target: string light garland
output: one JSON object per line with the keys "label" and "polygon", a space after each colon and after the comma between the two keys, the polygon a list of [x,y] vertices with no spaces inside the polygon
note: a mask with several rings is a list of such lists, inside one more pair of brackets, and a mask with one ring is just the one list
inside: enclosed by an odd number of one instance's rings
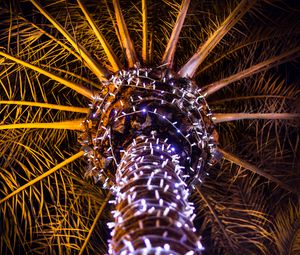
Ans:
{"label": "string light garland", "polygon": [[168,69],[133,68],[128,70],[119,71],[110,78],[105,85],[105,90],[94,96],[94,100],[90,107],[90,111],[84,123],[85,130],[79,137],[88,162],[87,176],[93,176],[96,183],[100,180],[104,188],[112,189],[116,199],[110,202],[116,204],[116,209],[113,213],[115,221],[108,224],[112,229],[109,253],[122,255],[131,254],[184,254],[188,255],[201,254],[202,246],[193,226],[194,213],[193,206],[188,200],[189,194],[195,183],[201,181],[208,174],[207,169],[221,158],[216,149],[218,142],[218,136],[211,118],[212,114],[201,91],[190,79],[177,77]]}

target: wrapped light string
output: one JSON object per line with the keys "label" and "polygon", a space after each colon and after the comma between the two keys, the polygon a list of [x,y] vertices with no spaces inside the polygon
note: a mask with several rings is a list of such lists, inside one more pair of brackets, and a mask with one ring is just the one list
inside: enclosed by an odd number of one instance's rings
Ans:
{"label": "wrapped light string", "polygon": [[172,146],[165,141],[158,140],[154,138],[138,137],[128,148],[122,158],[116,173],[116,183],[119,183],[115,198],[116,210],[114,211],[115,221],[112,225],[113,229],[112,234],[112,239],[110,243],[110,254],[200,254],[203,248],[199,239],[195,233],[192,221],[195,215],[193,205],[188,202],[189,190],[182,178],[182,168],[179,163],[180,156],[170,148]]}
{"label": "wrapped light string", "polygon": [[201,254],[202,246],[199,239],[194,232],[193,221],[194,217],[193,206],[188,201],[189,193],[195,182],[201,182],[207,173],[203,168],[207,169],[220,158],[216,149],[218,137],[211,119],[211,112],[200,89],[196,89],[194,82],[186,78],[175,77],[169,70],[141,68],[120,71],[111,77],[106,85],[107,91],[94,96],[94,101],[90,106],[90,111],[84,123],[85,129],[81,136],[80,140],[88,162],[87,176],[93,176],[96,181],[101,181],[104,188],[109,188],[114,192],[116,199],[110,202],[117,204],[114,213],[115,222],[108,224],[113,228],[110,246],[110,253],[123,255],[128,254]]}

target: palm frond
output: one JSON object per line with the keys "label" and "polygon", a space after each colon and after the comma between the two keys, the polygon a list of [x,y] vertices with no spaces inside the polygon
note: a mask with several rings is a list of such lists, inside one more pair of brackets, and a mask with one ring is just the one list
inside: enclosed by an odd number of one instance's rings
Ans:
{"label": "palm frond", "polygon": [[295,47],[297,48],[294,48],[289,51],[282,53],[282,54],[269,59],[268,60],[252,66],[251,67],[231,76],[218,81],[212,84],[207,85],[202,89],[204,89],[204,93],[208,96],[222,88],[234,82],[250,76],[257,73],[258,72],[264,71],[264,70],[272,67],[272,66],[280,64],[290,60],[290,59],[298,56],[300,49],[300,47]]}
{"label": "palm frond", "polygon": [[170,38],[164,54],[162,60],[162,65],[166,64],[168,68],[172,68],[173,64],[173,61],[177,44],[178,43],[179,35],[183,25],[188,9],[190,2],[190,0],[183,0],[181,6],[180,13],[179,13]]}
{"label": "palm frond", "polygon": [[0,126],[0,130],[16,129],[23,128],[28,128],[26,129],[34,128],[38,128],[45,129],[49,128],[56,129],[63,129],[78,130],[82,130],[83,128],[83,124],[84,119],[79,119],[81,120],[75,120],[62,122],[42,123],[24,123],[14,124],[2,125]]}
{"label": "palm frond", "polygon": [[277,247],[278,251],[278,254],[298,254],[300,251],[300,220],[299,222],[300,216],[300,210],[298,201],[294,202],[290,201],[287,207],[281,208],[275,216],[274,225],[274,229],[272,235],[274,239],[274,243]]}
{"label": "palm frond", "polygon": [[134,46],[130,36],[122,13],[120,5],[119,0],[113,0],[113,3],[116,17],[119,35],[121,39],[122,44],[122,48],[124,49],[126,54],[129,67],[133,67],[137,62],[138,64],[138,60]]}
{"label": "palm frond", "polygon": [[217,123],[231,121],[246,119],[270,119],[283,120],[296,120],[300,118],[300,114],[296,113],[214,113],[213,116],[214,123]]}
{"label": "palm frond", "polygon": [[0,204],[4,202],[13,196],[17,195],[19,193],[25,189],[35,184],[35,183],[40,181],[46,177],[50,175],[59,169],[63,166],[73,161],[82,156],[83,156],[84,152],[82,151],[81,151],[69,158],[63,162],[58,164],[54,167],[43,174],[39,176],[34,179],[29,181],[25,184],[21,186],[15,190],[11,192],[2,199],[0,200]]}
{"label": "palm frond", "polygon": [[214,48],[220,41],[232,28],[243,16],[255,3],[255,1],[251,1],[251,3],[248,1],[241,1],[236,7],[224,21],[211,36],[207,39],[205,43],[199,47],[197,51],[185,65],[181,69],[178,74],[185,77],[193,77],[197,69],[207,56]]}
{"label": "palm frond", "polygon": [[101,30],[99,28],[96,24],[95,22],[86,8],[82,1],[78,0],[78,4],[85,16],[89,24],[92,28],[96,36],[100,42],[108,58],[108,59],[112,66],[114,72],[115,72],[121,69],[121,64],[120,62],[113,51],[111,45],[109,45],[107,41],[102,34]]}
{"label": "palm frond", "polygon": [[89,67],[99,79],[101,81],[105,80],[109,75],[109,72],[92,58],[85,48],[80,45],[68,32],[68,31],[53,18],[38,2],[34,0],[30,0],[31,3],[38,9],[40,13],[46,17],[54,26],[68,41],[76,50],[77,52],[87,64]]}
{"label": "palm frond", "polygon": [[93,94],[90,90],[78,84],[76,84],[60,77],[41,68],[32,64],[17,58],[9,54],[2,52],[0,52],[0,56],[2,56],[19,64],[20,64],[25,67],[29,68],[38,72],[41,74],[45,75],[50,78],[68,87],[85,96],[89,98],[92,98]]}

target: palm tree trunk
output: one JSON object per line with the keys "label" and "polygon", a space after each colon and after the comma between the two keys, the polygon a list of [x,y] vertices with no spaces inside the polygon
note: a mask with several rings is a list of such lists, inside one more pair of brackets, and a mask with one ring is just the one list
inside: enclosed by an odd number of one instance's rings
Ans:
{"label": "palm tree trunk", "polygon": [[187,255],[200,254],[203,248],[193,225],[193,220],[195,216],[193,204],[188,202],[189,192],[186,183],[192,183],[201,179],[204,167],[215,160],[215,148],[214,128],[210,118],[211,114],[204,98],[198,91],[193,94],[193,82],[188,79],[173,78],[169,73],[164,73],[158,69],[141,69],[128,70],[117,74],[112,78],[112,82],[116,87],[116,91],[112,93],[111,98],[100,96],[91,107],[91,111],[85,125],[86,129],[82,138],[82,145],[90,148],[88,159],[91,165],[91,173],[97,180],[105,178],[104,186],[109,186],[115,194],[116,200],[116,209],[113,213],[115,222],[108,225],[113,228],[109,250],[112,255],[140,254],[174,254]]}
{"label": "palm tree trunk", "polygon": [[167,143],[167,139],[163,140],[152,137],[140,136],[132,141],[124,153],[116,173],[116,209],[114,212],[115,221],[110,246],[110,254],[185,254],[189,255],[196,254],[201,254],[202,247],[192,222],[195,216],[193,203],[188,202],[189,191],[183,179],[182,172],[182,168],[179,163],[180,156],[176,152],[172,145]]}

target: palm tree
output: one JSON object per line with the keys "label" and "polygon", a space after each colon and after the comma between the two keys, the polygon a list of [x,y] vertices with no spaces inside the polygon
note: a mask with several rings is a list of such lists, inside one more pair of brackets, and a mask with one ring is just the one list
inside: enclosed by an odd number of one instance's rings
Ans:
{"label": "palm tree", "polygon": [[299,5],[293,1],[203,1],[177,0],[91,1],[85,0],[69,1],[5,0],[0,2],[1,25],[0,30],[0,115],[0,161],[0,254],[104,254],[108,251],[113,254],[265,254],[300,254],[299,155],[299,52]]}

